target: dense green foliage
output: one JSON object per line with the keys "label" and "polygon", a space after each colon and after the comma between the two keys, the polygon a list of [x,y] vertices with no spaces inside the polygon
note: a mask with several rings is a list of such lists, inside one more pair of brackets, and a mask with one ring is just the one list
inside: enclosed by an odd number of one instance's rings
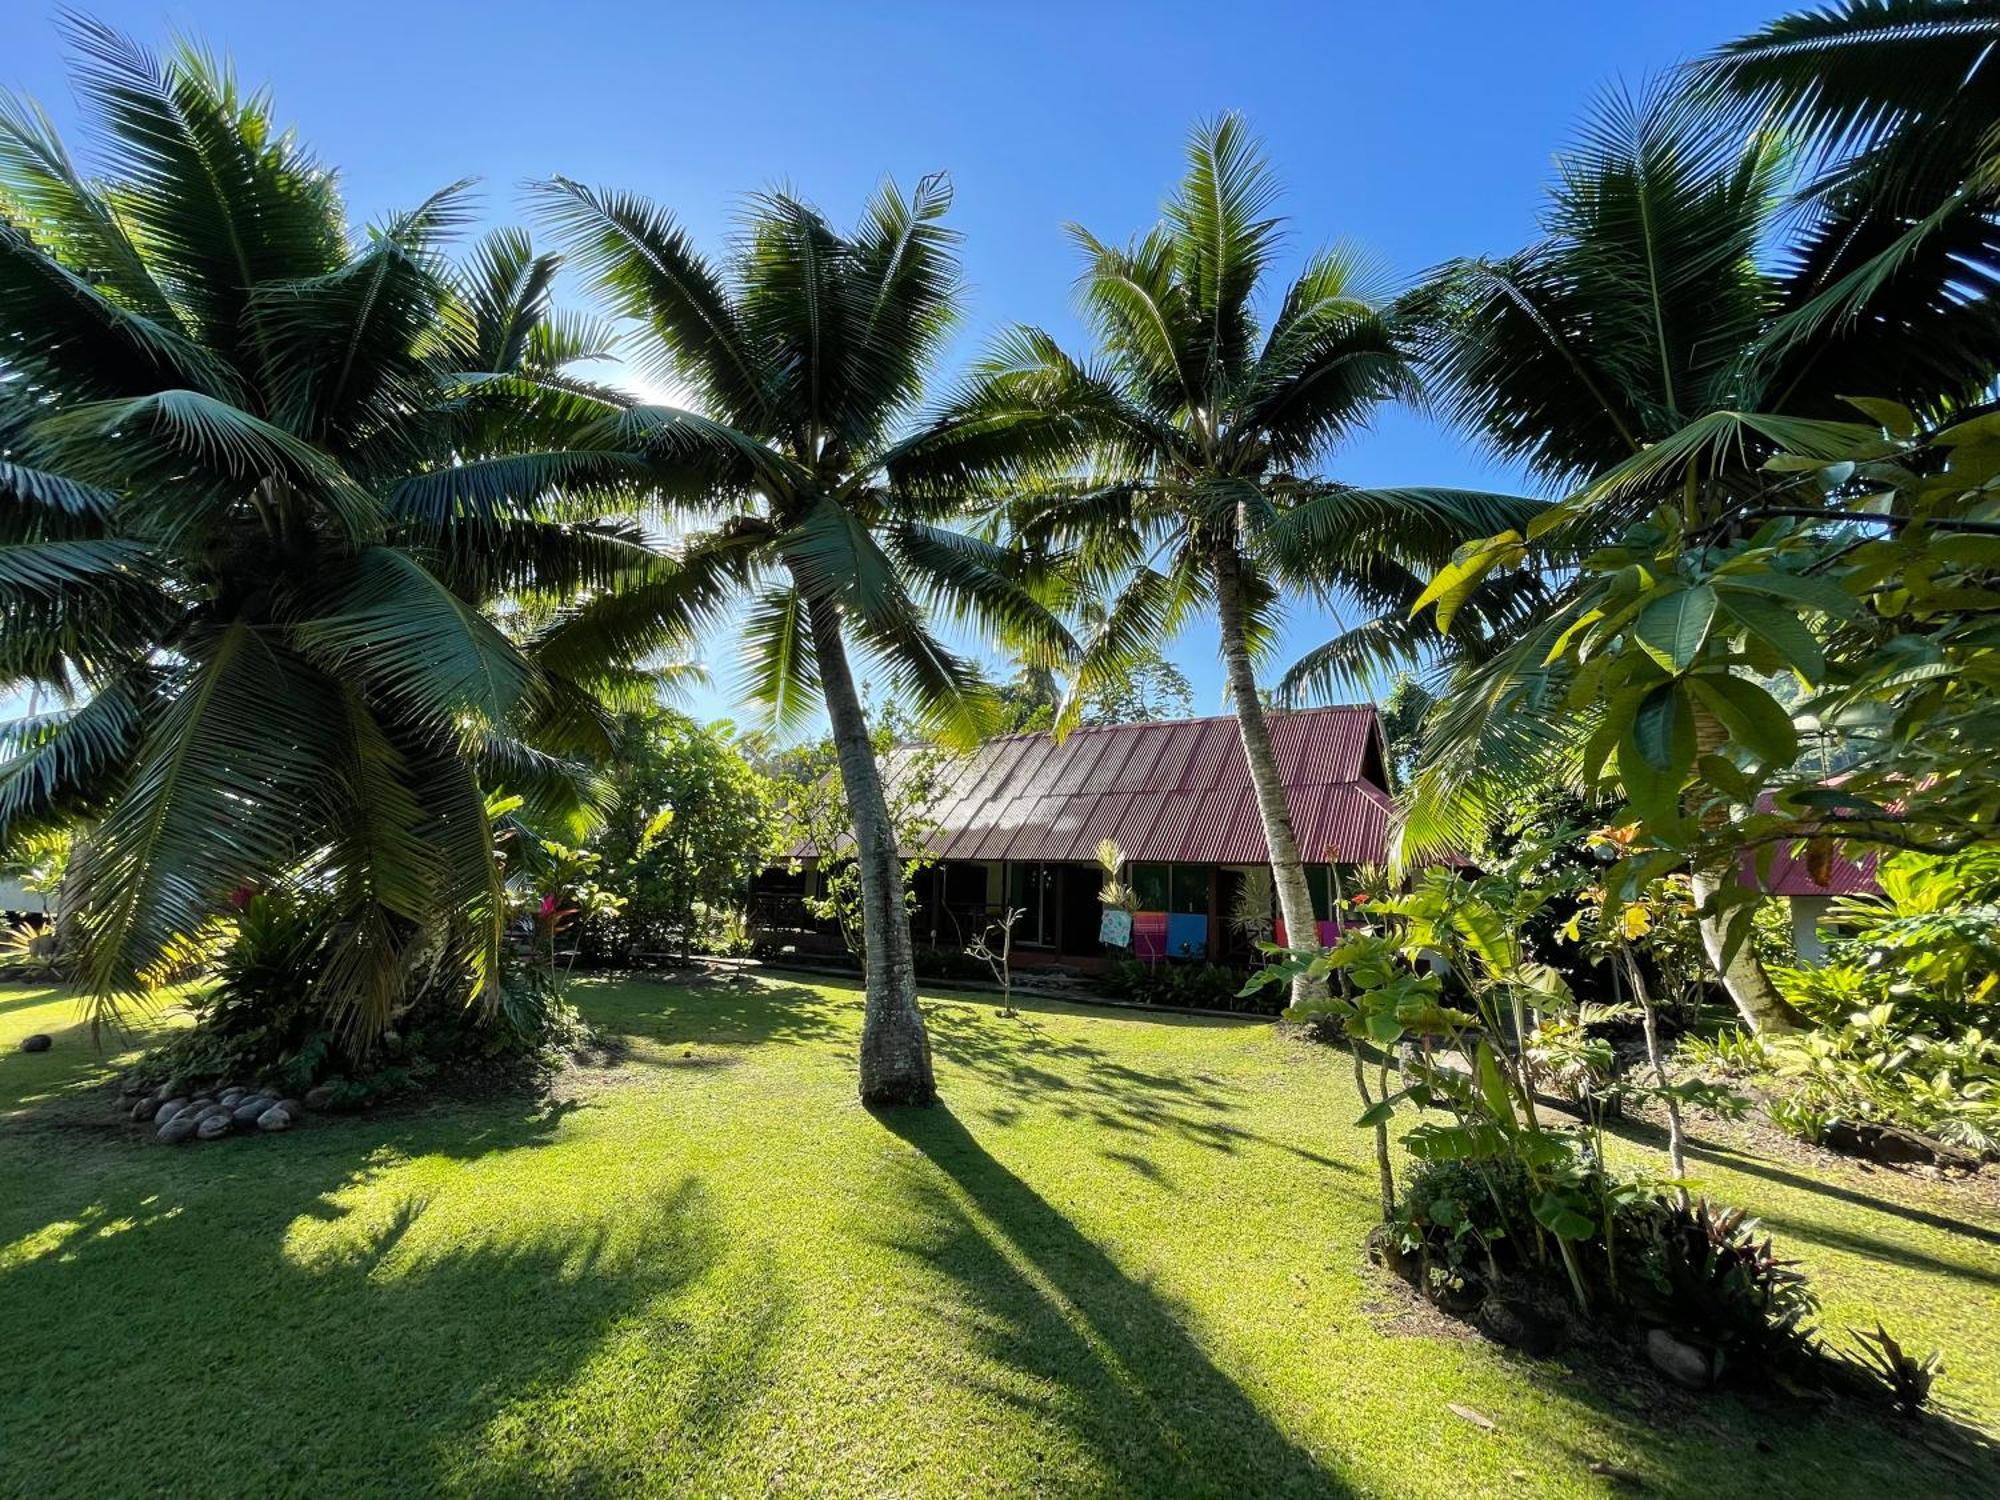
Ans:
{"label": "dense green foliage", "polygon": [[2000,851],[1984,843],[1957,856],[1933,856],[1904,852],[1886,858],[1877,870],[1883,896],[1842,899],[1829,912],[1828,925],[1838,933],[1823,964],[1776,969],[1774,976],[1790,1001],[1814,1024],[1805,1034],[1767,1038],[1740,1036],[1689,1044],[1689,1060],[1726,1074],[1752,1079],[1769,1094],[1772,1117],[1804,1138],[1820,1142],[1862,1126],[1886,1124],[1923,1132],[1975,1155],[2000,1155],[2000,1041],[1994,1022],[2000,965]]}
{"label": "dense green foliage", "polygon": [[718,938],[739,919],[749,878],[775,857],[776,789],[771,779],[748,757],[729,725],[701,726],[678,712],[658,710],[622,716],[614,735],[613,762],[607,776],[615,800],[591,846],[603,861],[593,879],[621,899],[615,911],[583,925],[578,939],[593,960],[624,963],[639,955],[683,954]]}

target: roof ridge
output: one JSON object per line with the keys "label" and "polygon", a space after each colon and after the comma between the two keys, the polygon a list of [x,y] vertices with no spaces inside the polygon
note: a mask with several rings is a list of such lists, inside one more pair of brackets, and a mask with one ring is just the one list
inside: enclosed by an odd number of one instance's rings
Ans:
{"label": "roof ridge", "polygon": [[[1082,734],[1152,729],[1235,721],[1237,715],[1227,712],[1209,715],[1198,715],[1176,719],[1132,721],[1112,724],[1080,726],[1072,730],[1066,739]],[[1365,712],[1379,714],[1380,705],[1370,702],[1320,705],[1300,709],[1266,708],[1266,716],[1273,719],[1303,717],[1320,714]],[[1049,736],[1054,733],[1051,729],[1017,731],[988,737],[982,744]]]}

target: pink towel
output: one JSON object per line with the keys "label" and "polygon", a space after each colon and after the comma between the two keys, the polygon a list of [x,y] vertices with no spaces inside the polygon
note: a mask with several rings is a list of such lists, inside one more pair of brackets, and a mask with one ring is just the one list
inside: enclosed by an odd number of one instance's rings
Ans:
{"label": "pink towel", "polygon": [[1133,915],[1132,928],[1132,946],[1136,957],[1148,960],[1157,960],[1165,956],[1168,918],[1165,912],[1138,912]]}

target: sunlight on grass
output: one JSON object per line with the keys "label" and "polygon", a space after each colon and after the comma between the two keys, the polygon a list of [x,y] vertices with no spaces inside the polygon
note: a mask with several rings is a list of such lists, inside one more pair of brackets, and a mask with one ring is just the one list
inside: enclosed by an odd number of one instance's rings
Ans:
{"label": "sunlight on grass", "polygon": [[[874,1117],[852,1102],[855,994],[770,981],[753,991],[591,983],[581,993],[594,1022],[631,1039],[619,1063],[566,1074],[551,1101],[428,1102],[210,1146],[154,1147],[92,1086],[112,1065],[65,1041],[43,1056],[1,1053],[0,1224],[0,1319],[35,1378],[0,1395],[0,1491],[75,1495],[183,1489],[219,1471],[250,1487],[283,1490],[305,1471],[348,1494],[693,1492],[822,1495],[1604,1493],[1593,1460],[1642,1472],[1657,1489],[1725,1494],[1890,1492],[1918,1477],[1940,1493],[1968,1493],[1962,1472],[1864,1422],[1725,1398],[1647,1410],[1553,1362],[1524,1362],[1477,1341],[1403,1328],[1398,1295],[1361,1261],[1373,1180],[1340,1060],[1259,1025],[1031,1005],[1013,1020],[963,999],[930,1001],[946,1106]],[[1824,1183],[1718,1151],[1700,1167],[1717,1195],[1752,1202],[1815,1273],[1832,1323],[1884,1321],[1946,1351],[1949,1400],[1990,1424],[2000,1412],[2000,1232],[1962,1219],[1947,1190],[1880,1173]],[[64,1002],[50,997],[0,1013],[0,1043],[49,1024]],[[211,1370],[194,1384],[149,1380],[162,1364]],[[1491,1433],[1450,1413],[1453,1402],[1489,1415]]]}

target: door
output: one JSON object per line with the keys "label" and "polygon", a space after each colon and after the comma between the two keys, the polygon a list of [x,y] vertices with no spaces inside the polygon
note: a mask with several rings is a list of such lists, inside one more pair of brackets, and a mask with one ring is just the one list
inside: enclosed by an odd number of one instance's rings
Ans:
{"label": "door", "polygon": [[1059,867],[1058,891],[1061,919],[1059,953],[1071,956],[1097,956],[1103,951],[1098,936],[1101,926],[1103,907],[1098,897],[1103,885],[1100,869],[1093,865],[1064,865]]}
{"label": "door", "polygon": [[1008,865],[1007,904],[1023,912],[1013,930],[1013,940],[1016,946],[1045,947],[1054,945],[1056,920],[1055,873],[1057,867],[1042,862],[1015,862]]}

